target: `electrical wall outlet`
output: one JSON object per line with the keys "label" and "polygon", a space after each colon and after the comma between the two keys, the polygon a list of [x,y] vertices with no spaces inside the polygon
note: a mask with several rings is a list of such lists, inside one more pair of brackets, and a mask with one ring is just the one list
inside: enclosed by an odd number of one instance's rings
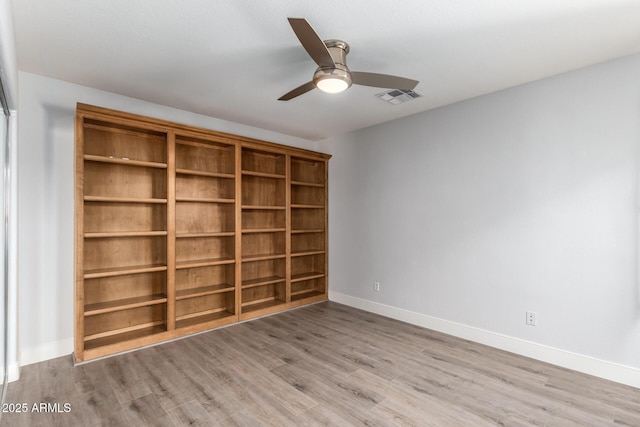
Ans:
{"label": "electrical wall outlet", "polygon": [[373,286],[373,290],[377,292],[381,291],[380,290],[380,282],[378,281],[374,281]]}
{"label": "electrical wall outlet", "polygon": [[530,326],[536,326],[536,313],[527,311],[526,314],[526,324]]}

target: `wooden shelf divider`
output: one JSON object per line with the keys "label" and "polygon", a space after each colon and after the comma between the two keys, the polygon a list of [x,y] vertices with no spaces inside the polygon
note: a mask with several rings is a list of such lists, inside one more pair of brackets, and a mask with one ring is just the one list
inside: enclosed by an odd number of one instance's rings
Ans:
{"label": "wooden shelf divider", "polygon": [[176,292],[176,300],[177,300],[215,294],[228,292],[232,292],[236,289],[233,285],[224,283],[226,284],[212,285],[199,287],[181,290]]}
{"label": "wooden shelf divider", "polygon": [[106,313],[122,310],[139,307],[163,303],[167,302],[166,295],[158,294],[160,295],[155,295],[131,298],[113,301],[91,304],[85,306],[85,316],[91,316]]}
{"label": "wooden shelf divider", "polygon": [[242,170],[242,175],[249,176],[263,177],[266,178],[285,179],[287,175],[282,174],[272,173],[258,172],[256,171]]}
{"label": "wooden shelf divider", "polygon": [[85,155],[83,160],[97,162],[118,164],[130,166],[138,166],[142,167],[155,168],[166,169],[167,167],[166,163],[149,162],[147,161],[131,160],[127,158],[119,158],[102,156],[92,155]]}
{"label": "wooden shelf divider", "polygon": [[145,198],[123,197],[99,196],[84,196],[84,201],[89,202],[102,202],[125,203],[140,203],[163,204],[167,204],[167,198]]}
{"label": "wooden shelf divider", "polygon": [[176,202],[190,202],[213,203],[232,204],[236,201],[233,199],[213,198],[197,197],[176,197]]}
{"label": "wooden shelf divider", "polygon": [[291,181],[291,185],[296,186],[311,187],[320,188],[324,188],[325,186],[325,184],[308,182],[296,181]]}
{"label": "wooden shelf divider", "polygon": [[203,259],[197,260],[176,262],[176,269],[183,269],[199,267],[212,266],[230,264],[235,264],[235,258],[212,258],[210,259]]}
{"label": "wooden shelf divider", "polygon": [[127,275],[134,274],[138,274],[162,271],[167,271],[167,265],[145,265],[143,266],[119,267],[104,268],[93,270],[86,270],[84,274],[84,279],[91,279],[109,277]]}
{"label": "wooden shelf divider", "polygon": [[176,169],[176,173],[179,174],[190,175],[210,177],[217,178],[234,179],[236,175],[227,173],[210,172],[194,170],[184,169]]}
{"label": "wooden shelf divider", "polygon": [[132,237],[146,237],[161,236],[165,236],[169,233],[166,231],[159,230],[157,231],[133,231],[111,232],[87,232],[83,235],[87,239],[102,238]]}

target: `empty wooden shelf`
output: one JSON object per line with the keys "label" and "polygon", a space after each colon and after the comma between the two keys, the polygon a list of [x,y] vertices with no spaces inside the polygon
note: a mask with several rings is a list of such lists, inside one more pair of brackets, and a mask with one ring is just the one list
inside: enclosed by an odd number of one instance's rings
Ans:
{"label": "empty wooden shelf", "polygon": [[75,361],[83,361],[159,342],[327,298],[327,167],[329,155],[82,104],[78,104],[76,118],[76,190]]}

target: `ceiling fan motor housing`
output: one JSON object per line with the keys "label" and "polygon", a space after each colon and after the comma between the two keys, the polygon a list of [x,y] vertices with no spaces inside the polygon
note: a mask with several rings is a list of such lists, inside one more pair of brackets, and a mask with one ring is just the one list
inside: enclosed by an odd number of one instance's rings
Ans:
{"label": "ceiling fan motor housing", "polygon": [[343,81],[347,84],[347,88],[352,85],[352,76],[346,64],[346,56],[349,52],[349,45],[344,41],[333,39],[323,41],[325,44],[335,64],[335,67],[319,67],[314,74],[313,83],[317,86],[320,81],[327,79],[338,79]]}
{"label": "ceiling fan motor housing", "polygon": [[324,44],[325,44],[333,60],[336,64],[340,64],[346,66],[346,56],[350,50],[349,44],[341,40],[333,39],[324,40]]}

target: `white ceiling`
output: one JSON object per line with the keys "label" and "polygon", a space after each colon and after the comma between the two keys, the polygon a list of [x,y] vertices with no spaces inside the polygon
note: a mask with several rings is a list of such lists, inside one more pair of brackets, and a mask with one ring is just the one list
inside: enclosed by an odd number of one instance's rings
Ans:
{"label": "white ceiling", "polygon": [[[19,70],[96,88],[210,116],[313,140],[343,133],[640,51],[640,0],[317,0],[13,0]],[[301,46],[285,18],[305,17],[323,39],[337,38],[348,42],[352,48],[347,61],[352,70],[395,74],[421,81],[416,90],[425,96],[401,105],[386,104],[373,96],[383,90],[358,85],[334,96],[315,90],[286,103],[276,98],[311,79],[316,66]]]}

